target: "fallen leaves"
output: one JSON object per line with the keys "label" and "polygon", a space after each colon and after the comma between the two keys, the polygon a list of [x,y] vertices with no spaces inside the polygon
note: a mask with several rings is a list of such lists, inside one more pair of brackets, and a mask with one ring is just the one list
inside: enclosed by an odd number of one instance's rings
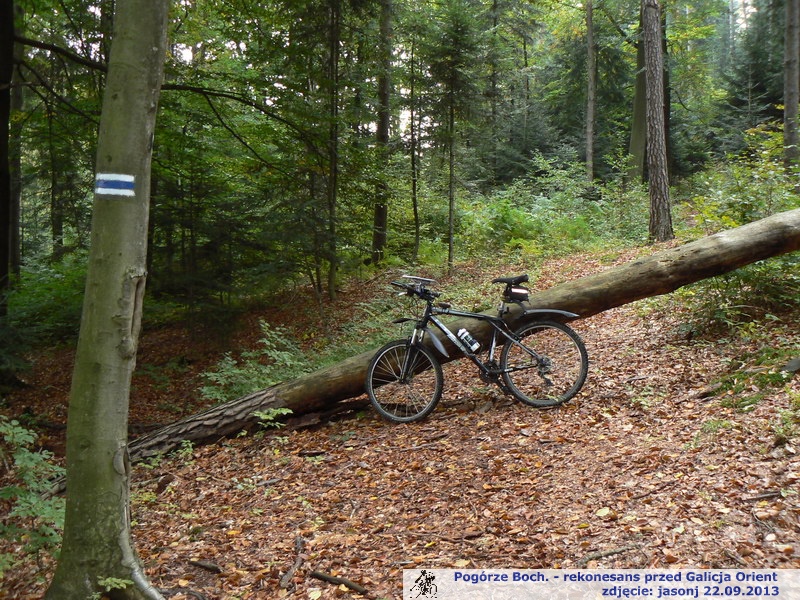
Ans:
{"label": "fallen leaves", "polygon": [[[586,339],[592,363],[589,379],[580,397],[556,410],[533,410],[504,397],[494,388],[480,385],[471,364],[447,365],[444,398],[435,412],[423,422],[400,426],[386,424],[369,412],[305,430],[270,432],[191,450],[191,456],[174,457],[149,468],[136,467],[133,488],[134,535],[148,574],[158,587],[173,591],[173,599],[190,598],[189,589],[211,598],[400,598],[402,568],[749,567],[800,567],[800,460],[794,450],[795,437],[776,448],[774,426],[800,395],[800,377],[769,391],[769,397],[744,412],[715,395],[714,378],[727,368],[722,359],[736,350],[696,340],[689,342],[676,337],[677,315],[667,314],[643,320],[634,305],[610,311],[574,324]],[[36,582],[33,560],[27,571],[14,572],[2,585],[20,598],[41,596],[45,582]],[[347,583],[367,589],[361,595]]]}

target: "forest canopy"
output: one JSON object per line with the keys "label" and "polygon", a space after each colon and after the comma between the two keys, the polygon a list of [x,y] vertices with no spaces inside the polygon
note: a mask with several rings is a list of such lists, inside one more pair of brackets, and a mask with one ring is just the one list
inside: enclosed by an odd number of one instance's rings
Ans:
{"label": "forest canopy", "polygon": [[[319,296],[335,294],[337,278],[376,261],[438,261],[450,244],[449,261],[500,248],[540,255],[562,245],[580,245],[599,235],[624,240],[642,240],[646,215],[642,172],[628,160],[636,127],[637,51],[641,44],[639,3],[615,0],[597,5],[587,20],[590,5],[508,0],[389,1],[312,0],[253,4],[239,1],[182,0],[172,5],[166,73],[154,145],[148,288],[151,296],[213,322],[260,293],[311,283]],[[112,19],[108,3],[16,0],[10,120],[11,212],[5,228],[11,241],[10,274],[30,280],[44,272],[69,278],[88,244],[96,135]],[[665,4],[663,21],[670,175],[673,184],[731,158],[752,159],[769,148],[777,159],[782,126],[784,9],[782,0],[741,5],[706,0]],[[775,209],[731,200],[736,225]],[[587,140],[590,70],[597,76],[592,98],[591,139]],[[613,226],[593,228],[610,216]],[[12,310],[25,315],[29,301]],[[565,230],[552,240],[550,230]]]}

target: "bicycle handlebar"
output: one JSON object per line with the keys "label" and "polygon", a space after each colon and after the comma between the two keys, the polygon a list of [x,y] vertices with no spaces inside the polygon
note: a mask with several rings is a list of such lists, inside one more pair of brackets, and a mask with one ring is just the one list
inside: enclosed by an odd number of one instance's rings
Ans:
{"label": "bicycle handlebar", "polygon": [[411,296],[417,296],[425,300],[430,301],[440,296],[440,293],[431,290],[425,287],[424,282],[410,283],[395,281],[390,281],[391,285],[404,289],[406,295]]}

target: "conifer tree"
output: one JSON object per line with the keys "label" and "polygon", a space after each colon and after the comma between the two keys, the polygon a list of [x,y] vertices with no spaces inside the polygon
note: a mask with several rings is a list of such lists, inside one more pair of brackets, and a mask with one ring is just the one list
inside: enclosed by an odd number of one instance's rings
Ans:
{"label": "conifer tree", "polygon": [[648,181],[650,200],[650,220],[649,231],[651,240],[665,241],[674,238],[672,224],[669,191],[669,181],[667,161],[667,147],[665,127],[664,70],[664,60],[662,50],[661,21],[661,11],[658,0],[644,0],[642,17],[643,29],[643,40],[646,70],[647,153]]}

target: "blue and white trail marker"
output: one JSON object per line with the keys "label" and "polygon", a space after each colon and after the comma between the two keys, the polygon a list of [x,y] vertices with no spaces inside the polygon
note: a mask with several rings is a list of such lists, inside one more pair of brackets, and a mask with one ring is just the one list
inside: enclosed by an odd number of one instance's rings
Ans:
{"label": "blue and white trail marker", "polygon": [[120,174],[98,173],[96,177],[95,194],[133,197],[135,194],[135,175]]}

